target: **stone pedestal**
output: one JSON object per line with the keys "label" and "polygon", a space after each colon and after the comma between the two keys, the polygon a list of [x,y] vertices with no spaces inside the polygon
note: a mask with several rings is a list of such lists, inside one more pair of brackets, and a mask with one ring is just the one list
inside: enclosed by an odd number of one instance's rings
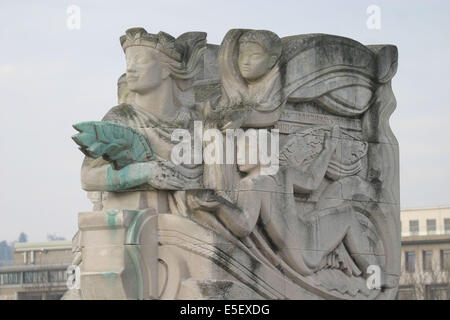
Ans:
{"label": "stone pedestal", "polygon": [[158,297],[158,253],[157,230],[157,216],[150,210],[106,210],[94,212],[84,212],[79,214],[79,231],[81,254],[81,294],[84,299],[150,299]]}

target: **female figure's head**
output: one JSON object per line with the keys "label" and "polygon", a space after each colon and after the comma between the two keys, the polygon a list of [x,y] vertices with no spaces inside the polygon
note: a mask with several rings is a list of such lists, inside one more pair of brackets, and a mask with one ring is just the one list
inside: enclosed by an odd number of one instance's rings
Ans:
{"label": "female figure's head", "polygon": [[280,38],[272,32],[264,30],[251,30],[242,35],[239,40],[239,49],[238,64],[239,70],[243,78],[248,81],[254,81],[260,78],[266,74],[275,66],[281,55],[282,47]]}
{"label": "female figure's head", "polygon": [[[270,126],[278,119],[280,107],[284,102],[282,89],[282,41],[274,32],[263,30],[234,29],[229,31],[222,42],[218,58],[222,87],[221,99],[218,104],[220,109],[226,110],[241,106],[248,107],[247,110],[253,110],[249,119],[243,117],[243,126],[254,126],[251,117],[255,119],[256,126]],[[256,119],[254,115],[260,111],[265,114],[255,116],[262,120]]]}
{"label": "female figure's head", "polygon": [[163,84],[175,81],[177,85],[178,89],[184,90],[187,86],[188,80],[193,78],[201,61],[201,57],[206,45],[206,34],[199,32],[189,32],[182,35],[176,39],[168,34],[161,32],[157,34],[151,34],[142,28],[133,28],[127,30],[125,35],[120,38],[121,44],[126,56],[126,79],[129,90],[139,95],[144,95],[150,92],[158,90]]}
{"label": "female figure's head", "polygon": [[162,60],[158,51],[149,47],[143,46],[131,46],[126,49],[126,78],[129,90],[138,94],[144,94],[152,90],[158,89],[163,82],[172,80],[169,78],[170,72],[166,65],[160,61]]}

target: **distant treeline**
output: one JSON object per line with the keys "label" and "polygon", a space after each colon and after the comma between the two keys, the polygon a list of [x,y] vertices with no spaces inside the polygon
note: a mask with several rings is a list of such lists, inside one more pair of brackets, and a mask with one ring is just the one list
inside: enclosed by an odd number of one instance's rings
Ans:
{"label": "distant treeline", "polygon": [[13,250],[14,252],[13,246],[12,244],[8,244],[7,241],[1,241],[0,244],[0,266],[4,264],[7,264],[8,262],[13,260]]}
{"label": "distant treeline", "polygon": [[[1,241],[0,244],[0,266],[5,265],[9,265],[13,259],[14,247],[14,243],[17,242],[21,243],[28,242],[28,236],[23,232],[21,232],[17,240],[12,242],[8,244],[8,242],[6,241]],[[52,241],[65,240],[65,238],[60,236],[58,236],[55,234],[47,234],[47,241]]]}

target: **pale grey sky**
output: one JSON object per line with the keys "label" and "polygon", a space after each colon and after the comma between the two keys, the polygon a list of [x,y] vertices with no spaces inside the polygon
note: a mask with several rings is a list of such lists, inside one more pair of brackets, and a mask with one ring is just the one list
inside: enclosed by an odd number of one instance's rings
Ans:
{"label": "pale grey sky", "polygon": [[[12,1],[0,0],[0,203],[0,240],[15,240],[21,231],[27,232],[31,241],[45,240],[46,233],[55,233],[70,239],[76,230],[77,212],[90,210],[91,206],[80,186],[79,172],[83,156],[69,137],[75,133],[71,125],[79,121],[100,119],[116,102],[116,83],[118,76],[124,72],[125,61],[118,39],[128,27],[141,26],[152,32],[164,31],[176,36],[186,31],[206,31],[210,43],[220,43],[227,30],[240,27],[272,30],[282,37],[302,33],[328,33],[349,37],[366,44],[388,43],[397,45],[399,50],[399,69],[392,83],[398,106],[391,119],[391,125],[400,143],[401,203],[403,207],[450,205],[450,149],[448,124],[450,117],[450,1],[374,1],[265,0],[261,1],[193,1],[158,0],[148,1]],[[367,7],[373,4],[381,8],[381,30],[371,30],[366,27]],[[69,30],[66,25],[67,9],[72,4],[81,8],[81,30]]]}

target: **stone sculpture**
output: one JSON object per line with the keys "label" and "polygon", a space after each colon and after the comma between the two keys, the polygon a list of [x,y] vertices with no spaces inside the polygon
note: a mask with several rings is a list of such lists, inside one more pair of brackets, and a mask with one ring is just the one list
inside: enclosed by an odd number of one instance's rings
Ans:
{"label": "stone sculpture", "polygon": [[[74,239],[74,264],[80,268],[80,288],[69,291],[65,298],[92,299],[394,299],[400,270],[400,240],[398,144],[389,126],[389,117],[397,105],[391,88],[391,80],[397,70],[397,48],[390,45],[365,46],[351,39],[323,34],[300,35],[282,38],[270,31],[238,29],[229,30],[220,46],[206,43],[206,33],[189,32],[175,38],[165,33],[151,34],[141,28],[128,29],[120,39],[127,61],[126,75],[121,76],[118,83],[119,105],[111,109],[100,122],[84,122],[73,126],[80,132],[72,137],[86,155],[82,168],[82,186],[94,203],[94,211],[79,213],[79,230]],[[268,134],[271,155],[276,154],[276,170],[269,170],[262,153],[252,162],[249,141],[256,132],[261,142],[261,131]],[[209,162],[201,157],[213,149],[215,159],[226,158],[227,162]],[[215,138],[202,136],[199,125]],[[174,161],[174,153],[187,161]]]}

